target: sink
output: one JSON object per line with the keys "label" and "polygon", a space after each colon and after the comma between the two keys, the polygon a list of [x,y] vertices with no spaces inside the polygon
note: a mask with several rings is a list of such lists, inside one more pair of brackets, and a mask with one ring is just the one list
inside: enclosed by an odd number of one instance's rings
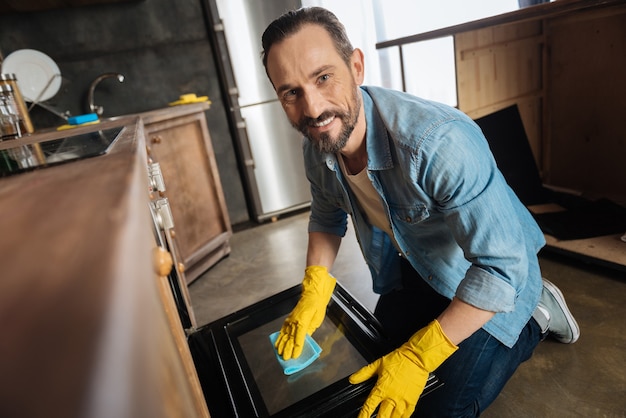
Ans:
{"label": "sink", "polygon": [[14,148],[0,149],[0,177],[5,177],[39,168],[43,168],[76,160],[98,156],[106,153],[115,142],[124,126],[119,126],[111,128],[84,133],[73,134],[69,133],[65,137],[44,141],[24,144],[16,143]]}

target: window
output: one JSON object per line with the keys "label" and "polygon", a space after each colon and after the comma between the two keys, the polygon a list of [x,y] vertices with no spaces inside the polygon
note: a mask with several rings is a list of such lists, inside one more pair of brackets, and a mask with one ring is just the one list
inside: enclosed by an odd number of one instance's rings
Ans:
{"label": "window", "polygon": [[[402,90],[402,85],[399,52],[397,47],[379,50],[375,48],[376,43],[421,33],[519,9],[518,0],[343,0],[303,0],[303,6],[320,6],[332,10],[344,24],[354,46],[363,50],[366,58],[366,73],[365,84],[377,85]],[[418,96],[457,106],[453,41],[451,37],[447,37],[403,46],[403,51],[406,91]]]}

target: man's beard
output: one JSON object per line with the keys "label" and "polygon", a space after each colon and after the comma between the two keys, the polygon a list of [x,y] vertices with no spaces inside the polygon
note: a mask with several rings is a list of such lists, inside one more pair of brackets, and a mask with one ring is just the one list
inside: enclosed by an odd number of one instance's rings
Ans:
{"label": "man's beard", "polygon": [[[301,118],[299,122],[292,125],[298,130],[322,153],[336,153],[345,147],[349,138],[353,131],[357,122],[360,112],[360,98],[355,87],[353,97],[348,109],[346,112],[335,110],[329,110],[322,113],[319,117],[314,119],[306,117]],[[318,138],[313,138],[308,129],[310,124],[316,123],[327,119],[334,116],[342,121],[342,130],[335,139],[327,132],[321,133]]]}

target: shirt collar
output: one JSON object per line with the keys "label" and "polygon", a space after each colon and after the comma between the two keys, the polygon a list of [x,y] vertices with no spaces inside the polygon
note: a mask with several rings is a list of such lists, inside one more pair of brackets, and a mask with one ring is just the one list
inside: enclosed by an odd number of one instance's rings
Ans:
{"label": "shirt collar", "polygon": [[366,145],[368,156],[368,170],[381,170],[393,168],[393,162],[391,154],[389,134],[369,94],[367,87],[361,87],[362,96],[366,121]]}

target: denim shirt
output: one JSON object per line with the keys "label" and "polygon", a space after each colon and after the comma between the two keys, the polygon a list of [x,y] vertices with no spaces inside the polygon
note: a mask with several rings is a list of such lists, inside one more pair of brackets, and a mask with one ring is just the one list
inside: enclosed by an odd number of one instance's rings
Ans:
{"label": "denim shirt", "polygon": [[321,154],[306,139],[303,143],[306,174],[311,185],[312,199],[309,232],[325,232],[344,237],[347,227],[347,214],[351,215],[357,238],[372,275],[374,292],[383,294],[401,286],[399,252],[437,292],[451,299],[455,297],[480,309],[497,313],[483,328],[506,346],[512,347],[536,307],[542,290],[542,283],[537,254],[545,242],[544,237],[531,215],[507,184],[498,168],[480,128],[466,115],[454,108],[425,100],[400,92],[370,86],[361,88],[366,120],[367,173],[375,189],[379,193],[397,243],[400,248],[396,248],[387,234],[365,220],[344,178],[334,154]]}

